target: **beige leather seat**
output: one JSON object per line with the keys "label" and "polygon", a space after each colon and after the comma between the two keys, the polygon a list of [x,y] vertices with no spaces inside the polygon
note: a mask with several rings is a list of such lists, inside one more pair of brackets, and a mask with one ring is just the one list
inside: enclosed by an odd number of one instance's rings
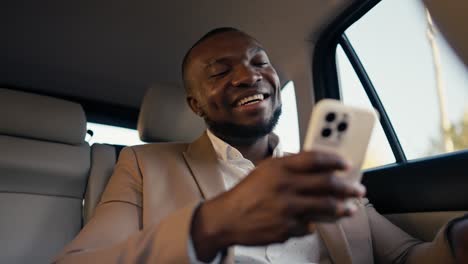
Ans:
{"label": "beige leather seat", "polygon": [[[203,131],[205,127],[203,120],[195,116],[188,107],[183,97],[173,101],[178,102],[180,111],[174,113],[172,109],[165,108],[165,104],[161,104],[158,100],[171,95],[167,92],[171,89],[162,89],[165,87],[155,87],[147,90],[141,108],[138,123],[138,129],[141,140],[147,142],[176,141],[191,141],[198,137]],[[83,219],[85,224],[90,220],[99,201],[111,176],[120,151],[125,146],[117,146],[105,144],[93,144],[91,147],[91,167],[84,202]]]}
{"label": "beige leather seat", "polygon": [[96,143],[91,146],[91,169],[89,175],[84,201],[83,220],[85,225],[92,217],[95,209],[101,198],[103,192],[111,176],[118,157],[118,153],[122,148],[106,144],[96,144]]}
{"label": "beige leather seat", "polygon": [[[202,119],[195,116],[188,107],[183,97],[178,98],[175,102],[179,102],[178,108],[182,109],[176,113],[173,112],[173,105],[169,110],[165,104],[161,104],[158,100],[170,96],[170,89],[164,89],[164,87],[156,87],[148,89],[146,93],[141,108],[138,123],[138,129],[141,140],[146,142],[177,141],[189,141],[193,140],[201,134],[205,127]],[[105,144],[93,144],[91,147],[91,168],[84,203],[84,223],[86,224],[92,216],[103,192],[111,176],[120,151],[125,146],[117,146]]]}
{"label": "beige leather seat", "polygon": [[[195,115],[187,105],[184,94],[176,93],[173,92],[173,87],[168,87],[161,86],[157,87],[153,87],[147,90],[141,106],[138,122],[138,130],[141,141],[152,143],[155,142],[190,142],[199,137],[206,128],[203,119]],[[161,99],[171,101],[170,107],[165,103],[161,103]],[[174,109],[180,109],[175,112]]]}
{"label": "beige leather seat", "polygon": [[49,263],[52,257],[60,251],[79,231],[82,225],[82,203],[90,167],[90,146],[85,142],[86,120],[82,107],[78,104],[54,98],[5,89],[0,89],[0,208],[1,212],[0,223],[0,263]]}

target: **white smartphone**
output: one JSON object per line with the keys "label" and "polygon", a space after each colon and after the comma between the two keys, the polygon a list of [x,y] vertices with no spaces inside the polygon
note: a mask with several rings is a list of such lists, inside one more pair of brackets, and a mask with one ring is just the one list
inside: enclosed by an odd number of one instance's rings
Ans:
{"label": "white smartphone", "polygon": [[345,105],[340,101],[331,99],[323,99],[315,105],[312,112],[306,137],[304,143],[303,150],[307,151],[314,150],[319,150],[332,151],[341,155],[352,163],[352,168],[350,172],[340,175],[353,182],[360,182],[362,176],[361,169],[366,153],[372,133],[373,128],[378,116],[376,111]]}

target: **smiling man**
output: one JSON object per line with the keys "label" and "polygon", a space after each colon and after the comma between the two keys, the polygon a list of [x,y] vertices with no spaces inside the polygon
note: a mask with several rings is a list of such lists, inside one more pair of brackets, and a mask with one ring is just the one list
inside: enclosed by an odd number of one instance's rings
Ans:
{"label": "smiling man", "polygon": [[[236,30],[222,28],[210,32],[194,45],[184,58],[183,65],[183,78],[187,93],[187,102],[194,112],[203,117],[210,131],[224,140],[235,145],[239,141],[239,145],[258,145],[260,149],[265,148],[267,136],[273,129],[276,124],[281,113],[280,84],[278,76],[271,64],[265,50],[255,40]],[[231,89],[235,87],[240,89]]]}
{"label": "smiling man", "polygon": [[[80,263],[222,263],[339,263],[449,263],[454,261],[450,246],[460,242],[449,240],[449,228],[445,226],[431,243],[424,243],[411,237],[379,215],[363,197],[366,191],[362,185],[353,185],[333,175],[338,170],[348,171],[351,165],[337,155],[323,152],[303,152],[292,155],[283,155],[278,138],[271,133],[281,112],[280,85],[279,78],[264,49],[254,38],[234,28],[221,28],[210,32],[202,38],[188,51],[183,63],[183,77],[189,105],[194,112],[205,120],[208,129],[199,139],[189,144],[175,143],[153,144],[125,148],[122,152],[113,174],[94,216],[73,242],[64,249],[56,262]],[[462,232],[467,230],[461,225],[456,225]]]}

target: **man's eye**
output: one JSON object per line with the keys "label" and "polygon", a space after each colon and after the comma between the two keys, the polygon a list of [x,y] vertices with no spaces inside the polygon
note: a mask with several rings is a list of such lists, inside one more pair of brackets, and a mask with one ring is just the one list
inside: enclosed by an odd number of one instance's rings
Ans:
{"label": "man's eye", "polygon": [[221,77],[225,75],[230,71],[228,70],[224,70],[226,71],[222,71],[214,74],[209,77],[215,78],[213,77]]}
{"label": "man's eye", "polygon": [[268,62],[258,62],[254,63],[254,65],[260,67],[268,65]]}

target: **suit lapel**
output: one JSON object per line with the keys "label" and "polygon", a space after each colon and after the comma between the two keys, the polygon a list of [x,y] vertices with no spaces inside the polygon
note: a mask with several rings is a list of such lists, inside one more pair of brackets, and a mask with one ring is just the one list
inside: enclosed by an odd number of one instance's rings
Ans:
{"label": "suit lapel", "polygon": [[371,236],[369,224],[369,220],[367,215],[366,208],[357,199],[353,199],[353,201],[359,209],[354,216],[341,220],[340,223],[345,234],[350,247],[349,247],[352,254],[353,263],[361,263],[365,264],[369,263],[373,263],[373,253]]}
{"label": "suit lapel", "polygon": [[330,257],[334,263],[373,263],[373,251],[368,217],[364,204],[357,199],[353,199],[352,202],[359,208],[355,215],[351,217],[343,219],[335,223],[317,225],[317,229],[322,239],[328,250]]}
{"label": "suit lapel", "polygon": [[[216,154],[209,138],[205,132],[202,136],[188,146],[187,151],[183,153],[184,158],[191,171],[193,176],[204,199],[211,199],[225,190],[224,182],[221,175]],[[222,263],[229,264],[234,263],[234,254],[232,248],[228,248],[227,253]]]}
{"label": "suit lapel", "polygon": [[341,224],[339,222],[335,223],[317,224],[317,230],[319,233],[321,238],[328,250],[329,255],[333,263],[340,264],[351,264],[352,262],[350,248]]}
{"label": "suit lapel", "polygon": [[224,182],[219,169],[217,157],[209,138],[205,132],[202,136],[188,146],[187,151],[183,153],[185,159],[202,194],[204,199],[209,199],[217,195],[225,190]]}

